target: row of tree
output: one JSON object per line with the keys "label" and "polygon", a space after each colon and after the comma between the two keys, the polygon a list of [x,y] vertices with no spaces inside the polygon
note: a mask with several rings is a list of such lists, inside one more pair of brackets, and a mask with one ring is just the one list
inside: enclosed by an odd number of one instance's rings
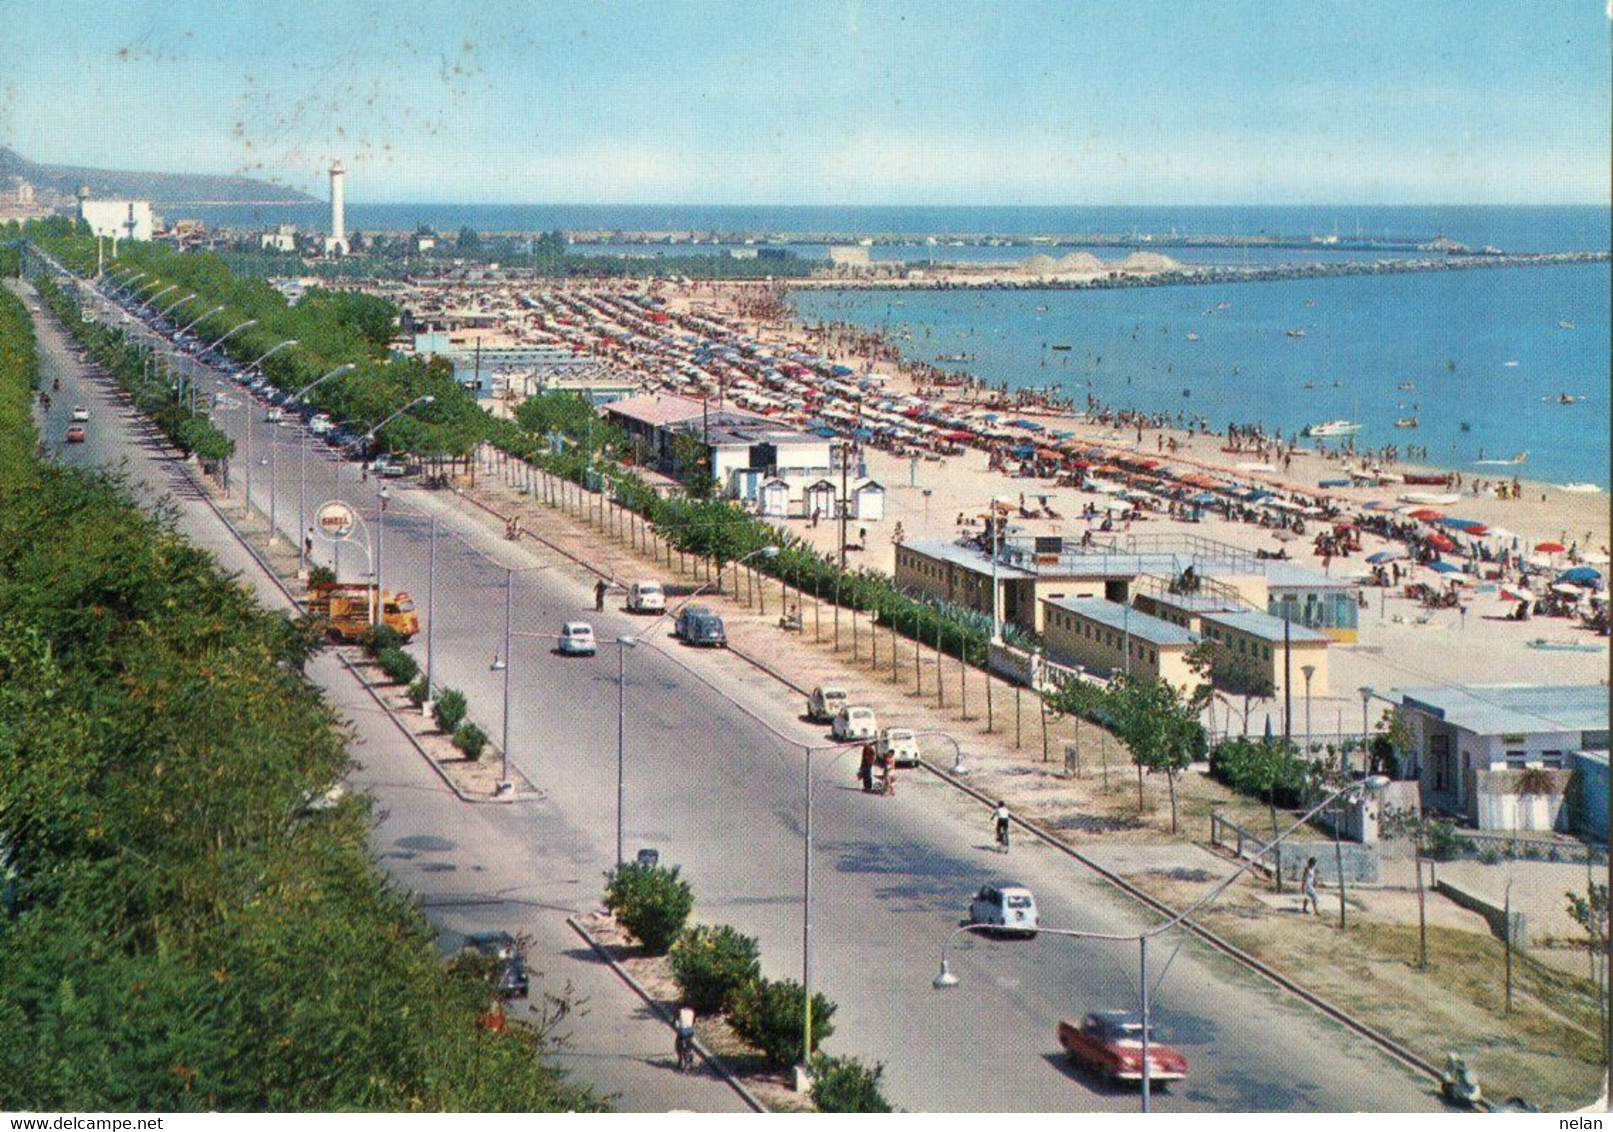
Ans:
{"label": "row of tree", "polygon": [[26,311],[0,291],[0,1109],[121,1111],[556,1110],[600,1107],[597,1097],[567,1084],[549,1058],[545,1034],[516,1024],[499,1033],[477,1025],[490,1000],[487,983],[443,963],[423,915],[384,880],[369,854],[369,815],[360,801],[322,802],[349,765],[339,721],[302,672],[318,641],[311,627],[269,612],[176,532],[170,513],[142,514],[113,476],[38,462],[28,402],[36,371]]}

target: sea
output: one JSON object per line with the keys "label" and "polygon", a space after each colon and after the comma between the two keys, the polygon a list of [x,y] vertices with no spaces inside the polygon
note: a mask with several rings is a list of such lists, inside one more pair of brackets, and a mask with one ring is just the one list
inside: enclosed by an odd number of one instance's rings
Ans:
{"label": "sea", "polygon": [[[1083,404],[1089,391],[1106,405],[1204,417],[1218,430],[1231,421],[1291,433],[1317,421],[1358,421],[1357,448],[1415,444],[1428,449],[1426,462],[1471,474],[1610,486],[1610,272],[1606,263],[1081,291],[797,291],[791,298],[805,321],[840,320],[892,332],[907,355],[926,361],[962,353],[973,360],[947,365],[1009,388],[1056,386]],[[811,258],[828,254],[821,242],[788,239],[805,235],[912,237],[870,247],[873,260],[1014,263],[1037,251],[1056,256],[1083,249],[1106,261],[1139,249],[1156,250],[1184,263],[1261,264],[1376,259],[1406,254],[1333,247],[1325,240],[1423,242],[1443,235],[1474,248],[1490,245],[1508,252],[1607,251],[1610,213],[1601,206],[943,207],[821,207],[384,204],[349,201],[346,217],[352,229],[526,232],[693,231],[781,244]],[[319,230],[327,220],[323,205],[186,209],[211,225],[247,228],[286,223]],[[650,245],[609,241],[573,248],[580,254],[680,255],[741,245]],[[1180,246],[1185,235],[1298,238],[1303,247]],[[1059,238],[1058,247],[993,246],[983,236]],[[1528,453],[1517,468],[1479,463]],[[1104,237],[1104,245],[1081,244],[1079,236]]]}

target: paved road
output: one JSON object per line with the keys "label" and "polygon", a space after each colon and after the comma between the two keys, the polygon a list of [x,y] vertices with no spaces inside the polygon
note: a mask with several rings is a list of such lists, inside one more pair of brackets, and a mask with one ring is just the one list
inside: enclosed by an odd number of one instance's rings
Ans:
{"label": "paved road", "polygon": [[[1061,853],[1021,843],[1007,859],[991,851],[986,810],[931,777],[909,774],[896,798],[867,797],[854,788],[851,757],[836,751],[815,758],[813,984],[839,1003],[831,1049],[887,1063],[888,1092],[899,1106],[917,1110],[1132,1110],[1137,1094],[1107,1088],[1064,1067],[1052,1033],[1059,1018],[1136,1002],[1135,954],[1128,949],[1042,937],[1032,943],[963,940],[953,962],[962,985],[942,993],[931,989],[940,940],[964,913],[968,894],[988,879],[1015,878],[1037,891],[1045,923],[1106,932],[1134,931],[1148,922],[1138,909]],[[794,698],[731,655],[683,650],[661,633],[628,657],[626,851],[653,845],[694,883],[697,919],[734,924],[760,938],[767,974],[801,977],[804,743],[823,743],[824,731],[802,724]],[[615,845],[616,657],[608,646],[597,660],[560,658],[533,636],[520,641],[512,659],[511,758],[546,794],[541,801],[504,810],[427,808],[393,773],[366,782],[393,815],[378,836],[388,866],[450,930],[493,922],[492,911],[520,901],[523,929],[596,901]],[[1184,945],[1155,990],[1158,1026],[1191,1061],[1191,1078],[1155,1101],[1159,1110],[1414,1110],[1438,1107],[1429,1087],[1366,1043],[1197,944]],[[616,610],[593,614],[590,574],[488,535],[451,495],[393,485],[385,532],[385,582],[425,599],[428,516],[439,518],[436,661],[438,681],[465,689],[479,721],[498,736],[503,676],[488,669],[502,636],[504,564],[542,568],[516,578],[517,631],[553,634],[562,620],[586,616],[604,641],[646,626]],[[254,413],[254,455],[276,448],[278,515],[288,535],[295,531],[300,431],[266,426]],[[307,497],[312,507],[337,492],[326,448],[309,448]],[[378,519],[374,482],[362,484],[345,469],[341,496]],[[254,467],[254,503],[268,509],[268,468]],[[362,568],[348,549],[343,574]],[[240,411],[221,420],[240,431]]]}

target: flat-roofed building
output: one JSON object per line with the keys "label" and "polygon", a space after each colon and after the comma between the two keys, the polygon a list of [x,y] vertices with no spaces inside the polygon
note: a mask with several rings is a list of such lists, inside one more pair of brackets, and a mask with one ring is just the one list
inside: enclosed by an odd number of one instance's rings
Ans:
{"label": "flat-roofed building", "polygon": [[1112,674],[1123,673],[1165,681],[1188,693],[1203,684],[1202,676],[1187,663],[1187,655],[1200,641],[1199,635],[1181,626],[1101,597],[1052,599],[1045,602],[1043,635],[1049,659],[1062,664],[1075,665]]}
{"label": "flat-roofed building", "polygon": [[1574,814],[1564,812],[1564,795],[1579,752],[1601,752],[1600,763],[1605,768],[1609,741],[1609,705],[1607,689],[1601,685],[1478,685],[1417,687],[1393,690],[1388,696],[1398,701],[1397,712],[1409,725],[1413,737],[1409,763],[1399,768],[1401,775],[1418,779],[1424,806],[1462,815],[1480,830],[1546,830],[1568,827]]}
{"label": "flat-roofed building", "polygon": [[1203,614],[1235,611],[1243,608],[1242,603],[1219,595],[1200,592],[1173,592],[1166,590],[1157,592],[1139,591],[1134,604],[1140,611],[1160,618],[1196,633],[1201,632],[1201,619]]}
{"label": "flat-roofed building", "polygon": [[1284,655],[1286,630],[1296,694],[1304,691],[1302,665],[1314,665],[1309,687],[1313,696],[1326,697],[1329,693],[1328,647],[1332,639],[1322,632],[1258,611],[1205,612],[1199,615],[1202,636],[1224,647],[1233,655],[1248,662],[1269,678],[1278,698],[1284,697],[1286,687]]}

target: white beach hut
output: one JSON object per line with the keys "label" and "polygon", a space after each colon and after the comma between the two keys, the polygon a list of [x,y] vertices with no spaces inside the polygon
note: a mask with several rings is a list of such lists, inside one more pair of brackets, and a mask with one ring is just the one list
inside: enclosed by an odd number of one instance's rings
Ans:
{"label": "white beach hut", "polygon": [[787,481],[775,478],[765,482],[758,488],[756,497],[760,514],[766,518],[787,518],[789,513],[790,490]]}
{"label": "white beach hut", "polygon": [[809,519],[815,512],[821,520],[833,519],[836,515],[836,488],[829,480],[825,479],[816,482],[807,487],[804,494],[804,513]]}
{"label": "white beach hut", "polygon": [[870,480],[857,487],[853,493],[853,500],[855,509],[854,516],[858,521],[878,521],[883,519],[885,504],[885,490],[878,482]]}

